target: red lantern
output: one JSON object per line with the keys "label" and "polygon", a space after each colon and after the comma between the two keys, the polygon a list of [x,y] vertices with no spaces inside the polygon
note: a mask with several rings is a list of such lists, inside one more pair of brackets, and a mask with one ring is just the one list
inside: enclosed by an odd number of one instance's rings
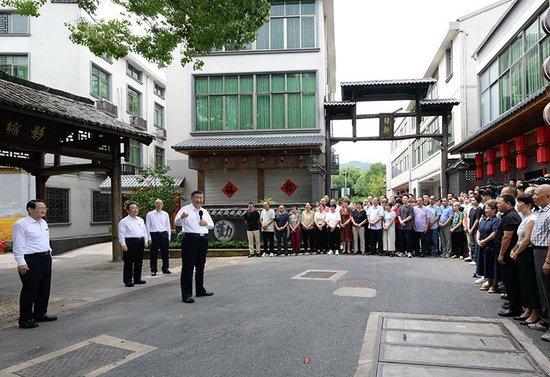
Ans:
{"label": "red lantern", "polygon": [[245,164],[247,163],[247,158],[246,156],[242,156],[241,159],[242,163]]}
{"label": "red lantern", "polygon": [[525,154],[527,147],[527,141],[526,137],[522,135],[515,138],[516,156],[516,169],[521,170],[525,170],[527,167],[527,158]]}
{"label": "red lantern", "polygon": [[262,167],[264,166],[266,161],[266,157],[264,156],[260,156],[259,161],[260,159],[260,166]]}
{"label": "red lantern", "polygon": [[488,163],[494,163],[496,159],[496,154],[495,150],[491,148],[486,151],[486,159]]}
{"label": "red lantern", "polygon": [[496,170],[495,165],[494,163],[487,163],[487,169],[486,167],[487,173],[487,175],[492,177],[493,176],[496,174]]}
{"label": "red lantern", "polygon": [[204,164],[207,165],[210,163],[210,157],[205,157],[204,160]]}
{"label": "red lantern", "polygon": [[224,166],[225,165],[227,165],[229,161],[229,160],[228,156],[224,156],[223,159]]}
{"label": "red lantern", "polygon": [[510,164],[511,166],[508,156],[509,158],[509,146],[507,142],[504,142],[499,145],[500,164],[500,168],[501,172],[505,173],[510,171]]}
{"label": "red lantern", "polygon": [[502,158],[500,161],[500,168],[501,172],[505,173],[510,171],[511,167],[510,160],[506,158]]}
{"label": "red lantern", "polygon": [[483,174],[483,169],[480,165],[480,167],[476,167],[475,174],[475,179],[478,180],[482,180],[484,175]]}
{"label": "red lantern", "polygon": [[285,161],[285,156],[283,155],[281,155],[279,159],[280,164],[281,163],[284,163]]}
{"label": "red lantern", "polygon": [[303,155],[299,155],[298,159],[299,163],[299,166],[302,167],[303,165],[304,157]]}
{"label": "red lantern", "polygon": [[481,153],[479,153],[475,155],[475,163],[476,167],[482,167],[483,163],[483,154]]}
{"label": "red lantern", "polygon": [[541,126],[536,129],[537,153],[537,163],[543,165],[550,163],[550,128],[545,126]]}

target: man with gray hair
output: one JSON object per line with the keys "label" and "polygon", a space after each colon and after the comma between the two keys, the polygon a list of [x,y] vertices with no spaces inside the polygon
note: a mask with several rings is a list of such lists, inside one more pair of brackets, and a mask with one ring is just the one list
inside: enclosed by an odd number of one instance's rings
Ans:
{"label": "man with gray hair", "polygon": [[171,224],[169,216],[167,212],[163,211],[163,202],[161,199],[157,199],[154,204],[156,209],[146,214],[146,228],[150,235],[151,242],[150,255],[150,263],[151,275],[155,276],[157,272],[157,261],[158,251],[160,250],[162,261],[162,272],[165,274],[170,274],[169,265],[169,244],[171,237]]}

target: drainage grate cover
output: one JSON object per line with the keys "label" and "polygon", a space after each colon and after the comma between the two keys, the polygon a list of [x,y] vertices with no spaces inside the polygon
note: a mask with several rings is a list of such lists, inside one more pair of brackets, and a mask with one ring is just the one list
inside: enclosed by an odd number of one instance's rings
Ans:
{"label": "drainage grate cover", "polygon": [[94,343],[88,345],[49,360],[34,365],[28,368],[19,371],[14,374],[23,377],[32,377],[36,376],[45,377],[59,377],[80,376],[85,375],[109,364],[122,360],[127,356],[133,353],[132,351],[120,348]]}
{"label": "drainage grate cover", "polygon": [[311,271],[302,276],[305,278],[316,278],[327,279],[335,275],[336,272],[331,272],[315,271]]}

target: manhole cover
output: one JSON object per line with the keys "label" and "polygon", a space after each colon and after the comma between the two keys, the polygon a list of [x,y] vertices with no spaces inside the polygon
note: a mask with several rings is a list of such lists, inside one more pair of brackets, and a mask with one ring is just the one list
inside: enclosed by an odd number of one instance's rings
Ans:
{"label": "manhole cover", "polygon": [[101,344],[92,343],[88,345],[43,362],[41,362],[30,367],[19,371],[14,374],[24,377],[33,377],[37,376],[44,377],[59,377],[85,375],[102,367],[120,360],[133,353],[132,351],[116,347],[113,347]]}
{"label": "manhole cover", "polygon": [[347,271],[339,270],[307,270],[291,278],[295,280],[319,280],[334,281],[338,281],[341,277],[345,275]]}
{"label": "manhole cover", "polygon": [[375,282],[367,279],[359,278],[348,278],[344,279],[340,279],[337,284],[346,287],[368,288],[375,288]]}

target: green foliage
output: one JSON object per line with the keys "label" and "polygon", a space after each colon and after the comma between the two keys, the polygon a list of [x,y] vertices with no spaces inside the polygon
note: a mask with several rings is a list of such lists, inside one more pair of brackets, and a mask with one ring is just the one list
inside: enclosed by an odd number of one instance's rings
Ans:
{"label": "green foliage", "polygon": [[157,186],[148,186],[146,185],[135,190],[128,198],[127,202],[134,202],[138,205],[140,217],[145,218],[146,214],[154,208],[154,203],[156,199],[161,199],[164,204],[163,210],[170,214],[176,209],[176,200],[180,195],[180,191],[173,178],[167,175],[170,167],[158,167],[154,170],[146,169],[141,173],[140,182],[147,182],[155,178],[159,180],[160,184]]}
{"label": "green foliage", "polygon": [[[125,58],[129,52],[134,52],[163,67],[171,63],[174,49],[180,48],[182,66],[194,61],[194,68],[199,69],[203,63],[197,56],[207,54],[214,50],[218,50],[228,43],[239,48],[254,40],[257,32],[269,15],[270,6],[268,0],[112,0],[121,10],[115,18],[103,19],[97,10],[101,0],[78,0],[78,6],[90,17],[82,17],[77,20],[65,23],[70,32],[70,39],[75,43],[86,46],[96,55],[106,54],[117,59]],[[13,7],[18,14],[38,17],[40,8],[45,4],[46,0],[0,0],[0,5]]]}
{"label": "green foliage", "polygon": [[344,181],[346,181],[347,187],[351,187],[351,196],[361,199],[367,196],[378,196],[386,194],[386,168],[384,164],[380,163],[375,163],[370,165],[369,169],[367,170],[356,167],[347,166],[340,169],[340,175],[332,177],[332,187],[340,189],[344,187]]}

